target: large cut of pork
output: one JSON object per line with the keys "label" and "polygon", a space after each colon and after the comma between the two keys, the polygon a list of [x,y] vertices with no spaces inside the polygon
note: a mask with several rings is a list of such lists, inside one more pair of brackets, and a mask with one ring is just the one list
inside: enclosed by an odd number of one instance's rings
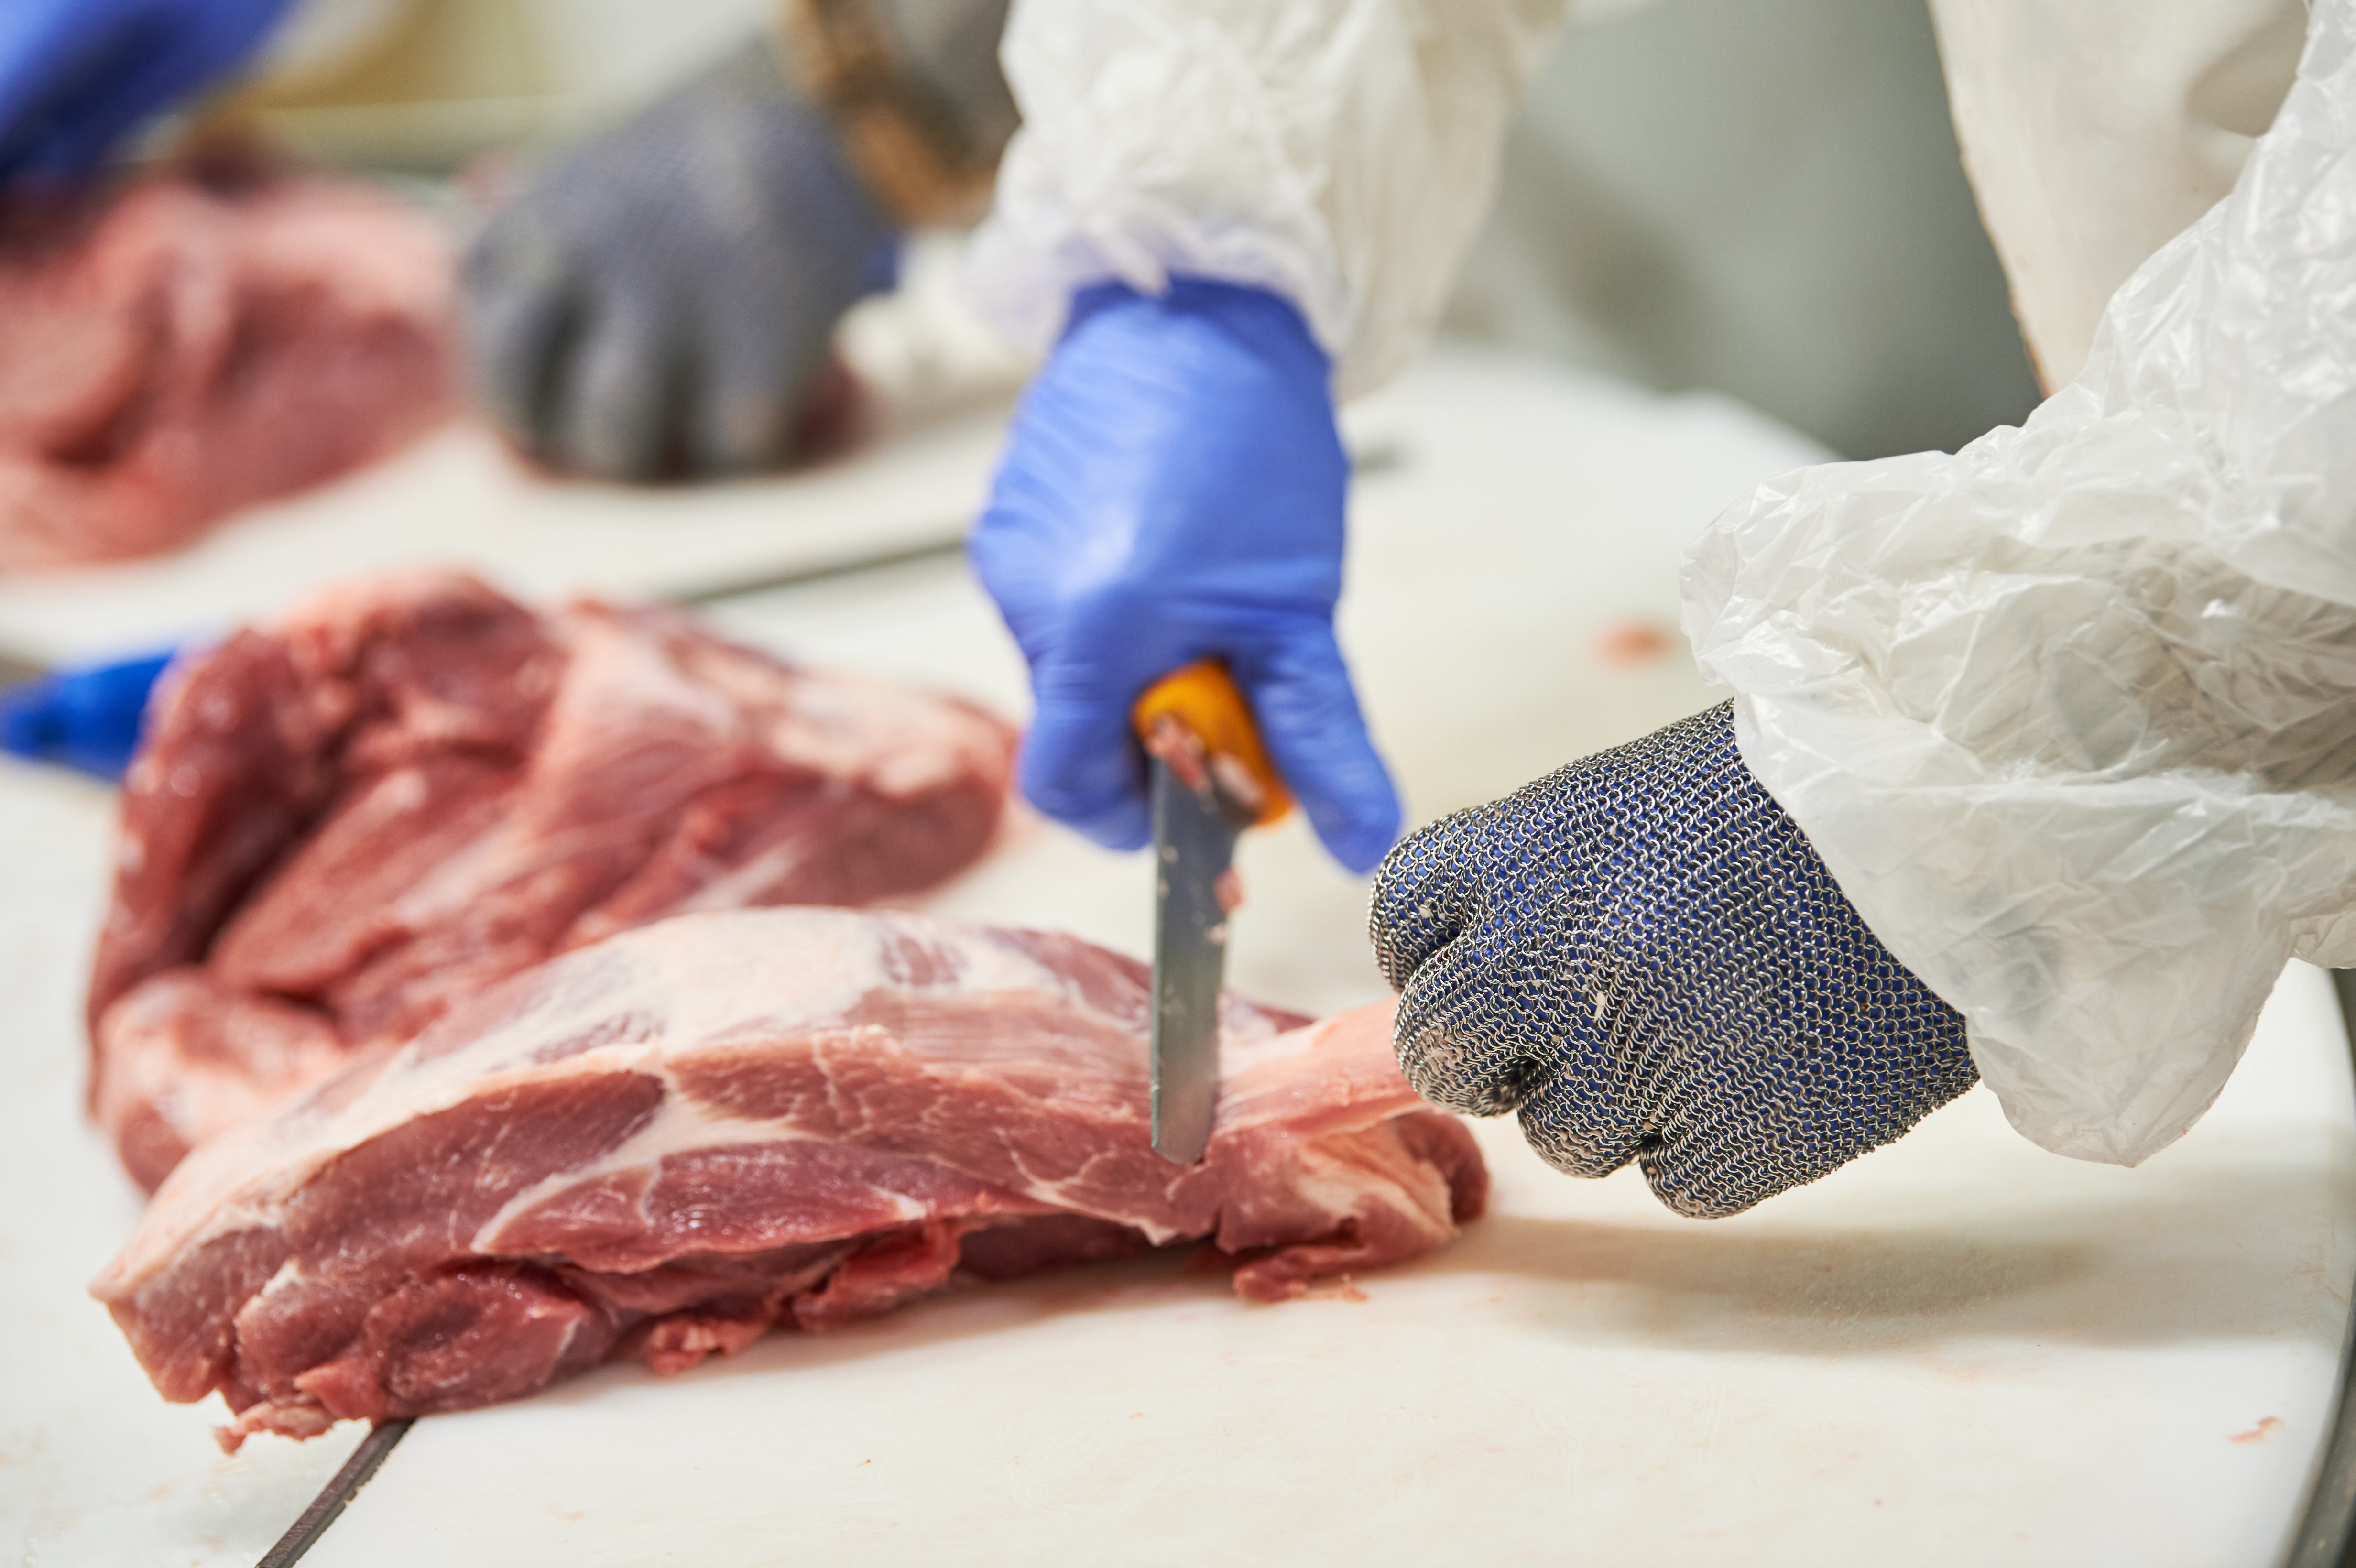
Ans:
{"label": "large cut of pork", "polygon": [[1005,724],[961,702],[795,667],[714,638],[680,615],[584,603],[543,618],[468,578],[431,574],[378,579],[323,594],[267,630],[242,632],[167,676],[125,785],[119,866],[91,983],[92,1107],[133,1175],[150,1189],[198,1143],[266,1110],[369,1045],[406,1040],[460,999],[560,952],[679,912],[794,903],[859,904],[937,885],[982,855],[1003,812],[1013,737]]}
{"label": "large cut of pork", "polygon": [[1300,1296],[1312,1280],[1417,1257],[1482,1211],[1487,1175],[1466,1127],[1419,1102],[1394,1065],[1387,1004],[1315,1023],[1223,998],[1221,1104],[1205,1160],[1180,1168],[1151,1149],[1147,1061],[1150,979],[1143,966],[1070,937],[875,912],[804,909],[679,916],[551,962],[460,1008],[409,1046],[363,1058],[279,1115],[200,1147],[167,1180],[123,1253],[95,1285],[164,1396],[187,1403],[219,1390],[238,1416],[225,1441],[259,1430],[309,1436],[337,1422],[454,1411],[517,1396],[612,1357],[636,1356],[668,1372],[744,1346],[775,1325],[823,1330],[964,1280],[1002,1280],[1076,1262],[1199,1241],[1244,1259],[1232,1277],[1248,1300]]}
{"label": "large cut of pork", "polygon": [[450,323],[455,272],[450,242],[431,219],[360,184],[316,176],[202,178],[185,174],[145,178],[85,206],[20,197],[0,205],[0,572],[155,553],[183,545],[230,511],[310,486],[386,453],[445,418],[452,409]]}

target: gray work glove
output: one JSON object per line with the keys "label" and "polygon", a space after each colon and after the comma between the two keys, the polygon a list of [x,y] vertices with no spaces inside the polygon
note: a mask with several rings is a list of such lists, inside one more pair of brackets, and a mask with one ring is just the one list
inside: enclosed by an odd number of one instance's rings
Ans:
{"label": "gray work glove", "polygon": [[805,392],[827,359],[836,322],[862,294],[890,286],[897,240],[893,223],[852,172],[826,120],[788,89],[770,45],[757,41],[670,94],[616,132],[553,156],[495,217],[469,251],[463,269],[466,355],[472,381],[487,412],[526,450],[557,466],[616,479],[716,475],[771,466],[787,460]]}
{"label": "gray work glove", "polygon": [[1962,1019],[1898,963],[1863,924],[1801,832],[1743,765],[1727,703],[1642,740],[1570,765],[1494,804],[1448,816],[1401,842],[1377,873],[1370,918],[1376,959],[1401,997],[1395,1042],[1408,1082],[1439,1105],[1482,1116],[1516,1109],[1527,1140],[1550,1164],[1575,1176],[1601,1177],[1635,1159],[1663,1203],[1692,1218],[1731,1215],[1894,1139],[1976,1082]]}

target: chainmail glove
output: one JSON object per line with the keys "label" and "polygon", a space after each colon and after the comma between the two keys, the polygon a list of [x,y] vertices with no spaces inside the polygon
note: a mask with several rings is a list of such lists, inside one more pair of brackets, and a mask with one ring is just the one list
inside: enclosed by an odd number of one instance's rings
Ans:
{"label": "chainmail glove", "polygon": [[466,256],[463,275],[467,367],[485,408],[529,452],[559,466],[616,480],[720,475],[770,466],[788,458],[806,390],[827,361],[837,320],[861,296],[892,283],[896,228],[851,168],[825,118],[789,88],[768,44],[757,40],[607,135],[555,155],[496,214]]}
{"label": "chainmail glove", "polygon": [[1799,829],[1746,769],[1735,744],[1730,703],[1569,766],[1496,803],[1446,817],[1401,842],[1378,871],[1370,925],[1377,962],[1401,997],[1395,1043],[1408,1082],[1439,1105],[1481,1116],[1515,1110],[1530,1144],[1552,1165],[1574,1176],[1602,1177],[1634,1159],[1665,1205],[1692,1218],[1732,1215],[1896,1138],[1976,1082],[1961,1017],[1901,965],[1865,926]]}

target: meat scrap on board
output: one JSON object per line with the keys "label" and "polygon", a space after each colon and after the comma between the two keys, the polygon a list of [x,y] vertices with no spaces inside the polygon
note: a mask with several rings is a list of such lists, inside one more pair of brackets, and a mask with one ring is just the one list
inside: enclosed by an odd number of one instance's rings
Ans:
{"label": "meat scrap on board", "polygon": [[266,1110],[372,1043],[404,1041],[461,999],[556,954],[678,912],[794,903],[856,904],[932,887],[975,861],[991,842],[1003,810],[1014,738],[1002,722],[961,702],[787,665],[712,636],[680,615],[585,603],[544,618],[466,577],[423,574],[374,579],[322,594],[267,630],[246,630],[167,676],[125,785],[118,866],[87,1006],[93,1049],[91,1105],[134,1177],[152,1189],[190,1147]]}
{"label": "meat scrap on board", "polygon": [[1246,1257],[1233,1281],[1248,1300],[1302,1295],[1312,1279],[1415,1258],[1482,1212],[1488,1177],[1467,1128],[1419,1102],[1395,1067],[1387,1004],[1314,1023],[1224,997],[1219,1120],[1202,1164],[1174,1167],[1150,1147],[1147,970],[1073,937],[878,912],[800,909],[682,915],[554,960],[460,1008],[408,1046],[364,1056],[290,1108],[199,1148],[166,1182],[127,1247],[95,1285],[162,1394],[187,1403],[220,1390],[238,1417],[225,1445],[258,1430],[307,1437],[335,1423],[466,1409],[518,1396],[608,1359],[636,1356],[668,1372],[743,1348],[775,1325],[818,1330],[872,1317],[961,1280],[1004,1280],[1084,1260],[1198,1241]]}
{"label": "meat scrap on board", "polygon": [[455,269],[449,242],[431,219],[356,182],[308,176],[199,179],[185,173],[141,179],[88,208],[20,197],[0,207],[0,572],[153,554],[182,546],[231,510],[306,488],[387,453],[448,416],[454,408],[450,328]]}

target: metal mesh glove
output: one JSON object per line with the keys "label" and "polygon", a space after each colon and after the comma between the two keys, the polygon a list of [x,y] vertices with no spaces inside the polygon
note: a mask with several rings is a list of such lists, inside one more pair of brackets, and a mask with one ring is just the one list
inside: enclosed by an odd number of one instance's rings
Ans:
{"label": "metal mesh glove", "polygon": [[896,229],[849,166],[823,117],[787,88],[769,45],[757,41],[659,101],[619,131],[555,156],[493,219],[468,253],[464,269],[467,361],[481,400],[515,440],[546,461],[603,477],[629,479],[724,474],[773,465],[787,457],[805,391],[826,361],[835,323],[858,297],[891,283]]}
{"label": "metal mesh glove", "polygon": [[1548,1162],[1569,1174],[1600,1178],[1635,1159],[1664,1204],[1693,1218],[1733,1214],[1894,1139],[1976,1082],[1961,1017],[1897,963],[1860,921],[1796,826],[1750,774],[1737,750],[1727,703],[1642,740],[1572,764],[1492,805],[1451,816],[1404,840],[1381,867],[1373,893],[1371,929],[1377,961],[1401,997],[1395,1041],[1405,1074],[1419,1092],[1444,1107],[1483,1116],[1516,1109],[1527,1139]]}

